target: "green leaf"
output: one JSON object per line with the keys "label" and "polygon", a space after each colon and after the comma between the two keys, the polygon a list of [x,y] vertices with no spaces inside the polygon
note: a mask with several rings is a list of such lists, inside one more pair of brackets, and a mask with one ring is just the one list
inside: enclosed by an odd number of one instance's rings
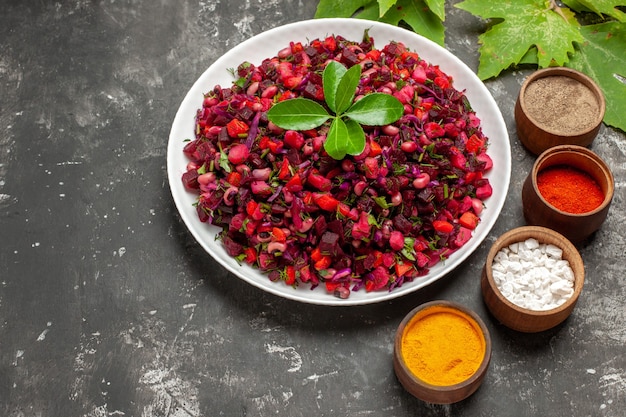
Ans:
{"label": "green leaf", "polygon": [[444,38],[445,28],[440,17],[435,13],[429,9],[428,5],[422,0],[398,0],[395,7],[393,7],[379,20],[383,22],[399,26],[403,23],[409,26],[415,32],[437,43],[444,47]]}
{"label": "green leaf", "polygon": [[348,154],[353,155],[357,155],[361,153],[365,146],[365,135],[361,126],[357,123],[349,119],[345,121],[340,118],[335,118],[332,123],[325,142],[324,147],[327,153],[333,158],[337,160],[343,159]]}
{"label": "green leaf", "polygon": [[360,10],[369,4],[374,4],[379,11],[378,5],[376,0],[346,0],[342,1],[332,0],[320,0],[316,9],[315,18],[349,17],[353,17],[358,10]]}
{"label": "green leaf", "polygon": [[445,21],[445,0],[425,0],[425,2],[430,10],[442,21]]}
{"label": "green leaf", "polygon": [[537,51],[537,47],[531,47],[527,52],[520,60],[518,64],[521,65],[538,65]]}
{"label": "green leaf", "polygon": [[382,21],[382,17],[380,15],[380,8],[378,2],[375,0],[371,0],[367,2],[360,8],[354,10],[350,17],[352,17],[360,19],[378,21]]}
{"label": "green leaf", "polygon": [[343,140],[348,137],[348,130],[344,121],[338,117],[332,122],[325,141],[324,144],[324,148],[331,157],[337,160],[343,159],[346,154],[346,147]]}
{"label": "green leaf", "polygon": [[404,112],[404,107],[400,101],[394,97],[390,95],[382,93],[373,93],[367,95],[355,102],[353,106],[346,111],[343,115],[357,122],[365,125],[374,126],[380,126],[389,124],[394,122],[400,118]]}
{"label": "green leaf", "polygon": [[345,122],[347,129],[348,134],[345,147],[346,147],[346,153],[350,155],[358,155],[364,151],[365,145],[365,134],[361,125],[355,121],[348,118]]}
{"label": "green leaf", "polygon": [[537,62],[540,67],[546,67],[552,65],[564,65],[569,59],[569,54],[575,53],[574,42],[581,43],[583,39],[573,13],[568,8],[558,8],[558,12],[550,8],[550,2],[543,0],[524,0],[493,2],[489,0],[465,0],[455,6],[484,19],[495,19],[494,24],[484,33],[479,36],[479,43],[480,61],[478,71],[478,77],[484,80],[499,75],[501,71],[518,64],[531,48],[537,47]]}
{"label": "green leaf", "polygon": [[381,17],[385,15],[390,8],[396,4],[396,0],[378,0],[379,8],[379,17]]}
{"label": "green leaf", "polygon": [[333,60],[328,63],[323,73],[323,89],[326,102],[331,111],[336,112],[336,96],[340,81],[347,71],[346,67],[338,62]]}
{"label": "green leaf", "polygon": [[347,71],[340,80],[336,93],[335,102],[335,111],[337,115],[340,115],[348,109],[352,105],[356,91],[360,81],[361,69],[360,65],[355,65],[348,69]]}
{"label": "green leaf", "polygon": [[625,6],[624,1],[606,0],[565,0],[562,2],[569,7],[577,11],[590,11],[600,16],[604,15],[609,16],[621,22],[626,22],[626,13],[618,9],[618,6]]}
{"label": "green leaf", "polygon": [[606,110],[604,120],[606,124],[620,129],[626,133],[626,82],[626,28],[626,23],[611,22],[596,25],[582,26],[581,32],[586,41],[579,46],[579,51],[570,60],[567,66],[580,71],[586,74],[596,81],[603,91],[606,102]]}
{"label": "green leaf", "polygon": [[[342,1],[332,0],[320,0],[315,14],[315,18],[332,17],[351,17],[368,20],[379,21],[398,26],[402,24],[408,25],[413,31],[443,46],[445,29],[442,23],[445,11],[443,7],[444,0],[400,0],[393,2],[387,0],[346,0]],[[386,9],[385,13],[381,17],[381,12]],[[429,8],[432,4],[433,10]]]}
{"label": "green leaf", "polygon": [[296,98],[276,103],[268,110],[267,115],[269,120],[278,126],[284,129],[299,130],[307,130],[315,128],[326,122],[331,116],[323,106],[313,100],[302,98]]}

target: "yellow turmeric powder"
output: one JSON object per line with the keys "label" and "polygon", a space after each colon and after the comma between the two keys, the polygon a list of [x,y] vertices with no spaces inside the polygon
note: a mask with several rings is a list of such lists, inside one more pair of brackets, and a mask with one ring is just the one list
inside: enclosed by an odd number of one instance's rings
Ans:
{"label": "yellow turmeric powder", "polygon": [[402,356],[406,365],[416,377],[432,385],[443,386],[453,385],[465,381],[475,373],[481,364],[485,354],[486,344],[484,336],[475,320],[468,315],[455,309],[444,306],[433,306],[424,310],[410,321],[403,332],[402,341]]}

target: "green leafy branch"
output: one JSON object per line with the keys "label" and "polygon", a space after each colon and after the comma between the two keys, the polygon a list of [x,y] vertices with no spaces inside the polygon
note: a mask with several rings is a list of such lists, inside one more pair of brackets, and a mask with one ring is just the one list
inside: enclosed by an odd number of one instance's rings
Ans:
{"label": "green leafy branch", "polygon": [[[554,0],[517,0],[513,1],[465,0],[453,5],[486,21],[485,31],[479,35],[479,65],[476,74],[483,80],[498,77],[502,72],[512,68],[529,65],[541,68],[552,66],[567,66],[587,74],[597,82],[605,95],[607,106],[604,120],[606,124],[626,131],[626,68],[626,2],[622,0],[563,0],[559,4]],[[350,0],[339,2],[332,0],[320,0],[315,17],[352,17],[380,21],[406,27],[444,46],[445,0]]]}
{"label": "green leafy branch", "polygon": [[365,134],[361,125],[386,125],[394,122],[402,116],[404,108],[401,102],[391,95],[382,93],[373,93],[365,95],[354,103],[356,91],[360,81],[361,69],[360,65],[355,65],[348,69],[336,61],[330,61],[325,68],[322,76],[325,101],[332,114],[320,103],[306,98],[299,98],[282,101],[271,107],[267,114],[269,120],[283,129],[298,130],[307,130],[316,128],[332,119],[324,146],[327,153],[333,158],[339,160],[344,158],[346,154],[357,155],[364,151],[365,145]]}

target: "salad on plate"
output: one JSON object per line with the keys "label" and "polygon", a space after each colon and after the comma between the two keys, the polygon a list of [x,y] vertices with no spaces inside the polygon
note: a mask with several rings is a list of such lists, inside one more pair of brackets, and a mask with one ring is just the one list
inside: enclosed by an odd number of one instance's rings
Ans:
{"label": "salad on plate", "polygon": [[[464,92],[454,88],[454,79],[400,42],[389,42],[378,50],[367,30],[359,42],[335,34],[305,42],[295,41],[258,64],[245,61],[232,70],[236,80],[229,86],[218,85],[205,93],[202,105],[195,114],[195,134],[182,149],[188,162],[181,179],[187,191],[198,195],[195,204],[198,220],[221,228],[217,236],[228,255],[267,274],[267,279],[289,286],[319,288],[345,300],[354,292],[391,291],[426,275],[430,269],[464,246],[480,222],[484,203],[494,192],[487,174],[493,167],[488,138],[483,132],[480,121]],[[394,99],[375,101],[382,94]],[[315,124],[302,122],[317,118]]]}

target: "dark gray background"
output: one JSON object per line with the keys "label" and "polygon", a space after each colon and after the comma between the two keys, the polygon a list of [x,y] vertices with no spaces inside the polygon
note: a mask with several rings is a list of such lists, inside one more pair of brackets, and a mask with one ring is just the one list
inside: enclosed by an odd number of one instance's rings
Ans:
{"label": "dark gray background", "polygon": [[[617,192],[607,221],[594,238],[578,247],[586,264],[587,282],[575,312],[561,327],[536,335],[523,335],[499,326],[484,308],[479,289],[480,270],[489,247],[500,233],[524,224],[520,199],[521,185],[535,158],[521,146],[514,131],[513,106],[521,83],[531,70],[513,71],[487,84],[505,118],[511,139],[513,174],[506,205],[493,231],[473,256],[453,273],[424,290],[394,301],[364,307],[334,308],[305,305],[268,295],[227,273],[200,248],[179,218],[170,195],[165,168],[167,139],[176,110],[189,87],[214,60],[240,42],[271,27],[313,17],[317,2],[300,0],[158,1],[136,0],[0,1],[0,414],[4,416],[334,416],[507,416],[623,416],[626,405],[625,210],[626,136],[604,126],[592,147],[613,168]],[[428,405],[406,394],[395,378],[391,363],[393,334],[402,317],[414,307],[432,299],[449,299],[470,306],[486,321],[493,339],[493,359],[486,378],[478,392],[464,402],[448,406]],[[448,6],[446,47],[475,70],[478,64],[477,37],[484,24],[467,13]]]}

